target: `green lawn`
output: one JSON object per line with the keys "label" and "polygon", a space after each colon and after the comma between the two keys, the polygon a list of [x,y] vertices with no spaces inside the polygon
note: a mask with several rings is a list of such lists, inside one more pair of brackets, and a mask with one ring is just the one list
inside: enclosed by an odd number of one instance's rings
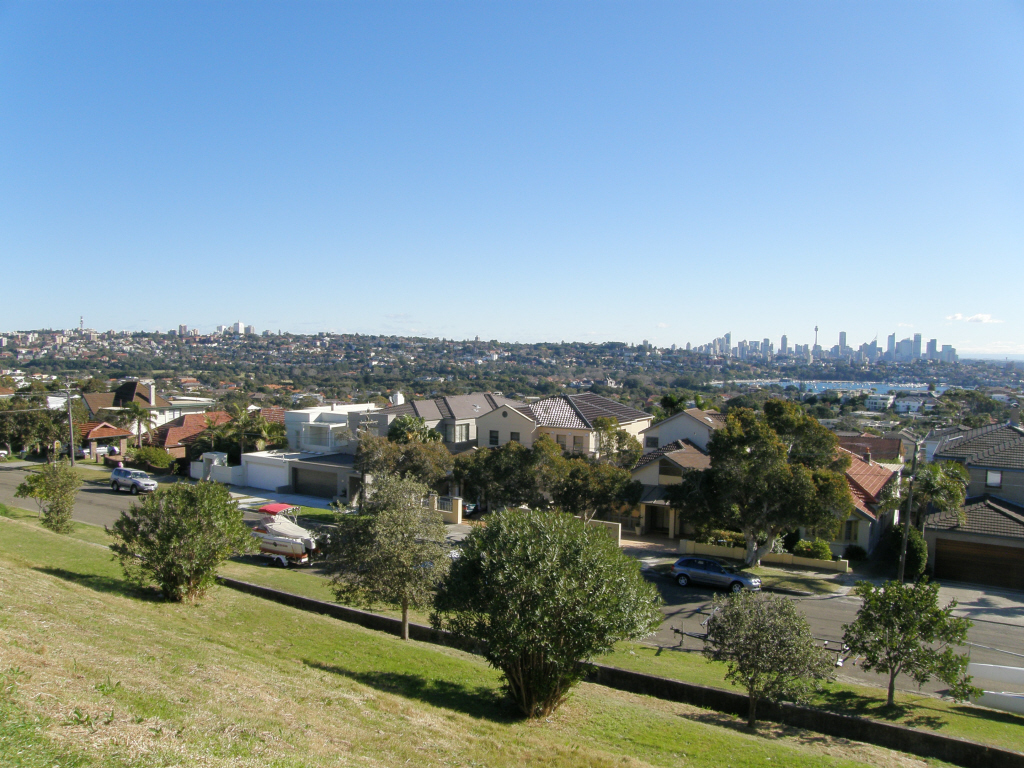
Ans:
{"label": "green lawn", "polygon": [[[898,693],[896,711],[888,711],[885,706],[885,691],[881,688],[833,683],[818,695],[814,703],[827,709],[881,719],[1014,749],[1024,743],[1024,717],[955,704],[926,696]],[[687,637],[684,643],[684,651],[654,648],[640,643],[620,643],[616,651],[598,660],[609,665],[704,685],[728,688],[732,686],[724,680],[724,665],[707,661],[695,650],[700,648],[699,641]],[[328,581],[306,568],[281,569],[269,567],[253,558],[238,558],[224,564],[220,571],[223,575],[317,599],[331,601],[333,597]],[[0,514],[30,525],[37,534],[58,542],[70,540],[84,544],[107,544],[108,538],[102,528],[76,523],[76,530],[66,540],[38,529],[37,515],[0,505]],[[87,559],[96,567],[96,557],[107,562],[103,577],[113,579],[120,576],[116,564],[107,559],[107,554],[90,547],[91,556]],[[427,624],[428,610],[412,610],[411,620]],[[401,615],[395,608],[378,605],[376,612],[395,617]],[[0,560],[6,548],[0,540]]]}
{"label": "green lawn", "polygon": [[503,766],[808,766],[891,765],[901,758],[884,749],[826,739],[765,725],[757,736],[730,717],[584,684],[549,722],[519,721],[501,695],[498,675],[479,658],[451,649],[410,642],[217,587],[198,605],[172,605],[126,584],[110,554],[75,537],[58,537],[25,522],[5,517],[0,520],[0,668],[5,685],[0,686],[0,764],[7,766],[161,766],[168,765],[314,767],[332,765]]}

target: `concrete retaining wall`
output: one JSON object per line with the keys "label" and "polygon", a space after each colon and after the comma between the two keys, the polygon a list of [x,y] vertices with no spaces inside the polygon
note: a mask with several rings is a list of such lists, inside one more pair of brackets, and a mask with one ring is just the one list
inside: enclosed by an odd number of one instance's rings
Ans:
{"label": "concrete retaining wall", "polygon": [[[765,554],[761,559],[762,564],[792,565],[822,571],[834,571],[840,573],[849,573],[849,563],[845,560],[833,561],[799,557],[789,553]],[[679,539],[679,553],[684,554],[703,555],[713,557],[742,560],[745,556],[745,550],[737,547],[727,547],[698,543],[691,540]]]}
{"label": "concrete retaining wall", "polygon": [[[837,737],[858,741],[928,758],[933,758],[969,768],[1024,768],[1024,753],[998,748],[908,727],[791,704],[775,704],[764,702],[758,706],[758,718]],[[746,717],[748,700],[745,694],[621,669],[594,663],[589,681],[615,689]],[[305,597],[225,577],[218,576],[218,582],[225,586],[302,610],[322,614],[401,637],[401,620]],[[410,639],[457,647],[473,652],[482,652],[481,643],[427,626],[409,623]]]}

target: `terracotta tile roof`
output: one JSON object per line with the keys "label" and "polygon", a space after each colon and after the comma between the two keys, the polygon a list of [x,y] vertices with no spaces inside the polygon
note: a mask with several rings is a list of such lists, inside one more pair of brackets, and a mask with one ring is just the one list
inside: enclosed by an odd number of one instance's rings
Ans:
{"label": "terracotta tile roof", "polygon": [[660,447],[656,450],[641,456],[633,470],[634,472],[656,460],[664,458],[673,462],[682,468],[704,470],[711,466],[709,456],[688,440],[677,440]]}
{"label": "terracotta tile roof", "polygon": [[879,503],[881,490],[897,475],[895,471],[873,462],[867,462],[861,457],[843,448],[838,449],[851,456],[851,466],[846,472],[846,476],[856,508],[873,520],[877,518],[870,506]]}
{"label": "terracotta tile roof", "polygon": [[0,387],[0,396],[9,396],[15,394],[15,390],[3,387]]}
{"label": "terracotta tile roof", "polygon": [[231,421],[230,415],[222,411],[213,411],[208,413],[186,414],[157,428],[154,432],[151,442],[164,448],[177,447],[183,445],[192,438],[206,430],[209,424],[218,425]]}
{"label": "terracotta tile roof", "polygon": [[260,409],[260,414],[267,422],[285,424],[285,409],[278,406],[268,406]]}
{"label": "terracotta tile roof", "polygon": [[839,435],[839,446],[851,452],[860,455],[870,452],[873,461],[898,461],[902,453],[903,441],[898,438],[884,438],[871,435],[843,436]]}
{"label": "terracotta tile roof", "polygon": [[986,496],[981,498],[968,499],[962,509],[964,518],[962,523],[957,513],[935,513],[926,519],[926,529],[940,530],[961,533],[987,535],[1018,539],[1024,539],[1024,508]]}
{"label": "terracotta tile roof", "polygon": [[99,421],[94,421],[78,425],[78,431],[84,441],[112,438],[132,437],[133,433],[125,429],[119,428],[107,422]]}

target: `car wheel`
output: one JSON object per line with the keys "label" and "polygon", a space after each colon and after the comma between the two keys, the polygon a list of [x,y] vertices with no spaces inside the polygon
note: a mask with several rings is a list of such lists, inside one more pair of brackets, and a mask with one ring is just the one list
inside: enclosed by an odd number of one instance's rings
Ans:
{"label": "car wheel", "polygon": [[111,483],[111,488],[114,492],[118,492],[119,491],[119,487],[116,481],[112,482]]}
{"label": "car wheel", "polygon": [[684,574],[679,574],[676,579],[679,586],[684,587],[688,586],[690,580],[688,576]]}
{"label": "car wheel", "polygon": [[730,587],[730,591],[733,593],[740,593],[743,589],[743,584],[740,582],[733,582]]}
{"label": "car wheel", "polygon": [[130,491],[132,495],[138,495],[139,491],[138,486],[134,485],[132,485]]}

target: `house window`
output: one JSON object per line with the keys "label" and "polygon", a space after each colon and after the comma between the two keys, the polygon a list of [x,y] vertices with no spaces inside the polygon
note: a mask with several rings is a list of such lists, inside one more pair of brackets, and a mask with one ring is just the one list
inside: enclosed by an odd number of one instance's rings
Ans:
{"label": "house window", "polygon": [[520,442],[520,433],[518,432],[511,432],[510,435],[510,441],[513,442]]}
{"label": "house window", "polygon": [[499,446],[499,430],[489,430],[489,445],[494,446]]}
{"label": "house window", "polygon": [[573,437],[573,448],[574,452],[584,452],[584,442],[582,436],[577,435]]}
{"label": "house window", "polygon": [[655,448],[655,449],[659,447],[659,438],[656,436],[647,436],[645,439],[645,448]]}
{"label": "house window", "polygon": [[844,536],[843,540],[847,542],[854,542],[859,540],[859,521],[848,521],[845,523]]}
{"label": "house window", "polygon": [[997,488],[1001,488],[1002,482],[1002,472],[995,470],[988,470],[986,473],[986,487]]}
{"label": "house window", "polygon": [[556,443],[560,446],[563,451],[566,450],[566,436],[560,434],[556,436]]}
{"label": "house window", "polygon": [[469,424],[457,424],[453,426],[449,425],[446,429],[447,442],[452,442],[459,443],[469,441]]}

